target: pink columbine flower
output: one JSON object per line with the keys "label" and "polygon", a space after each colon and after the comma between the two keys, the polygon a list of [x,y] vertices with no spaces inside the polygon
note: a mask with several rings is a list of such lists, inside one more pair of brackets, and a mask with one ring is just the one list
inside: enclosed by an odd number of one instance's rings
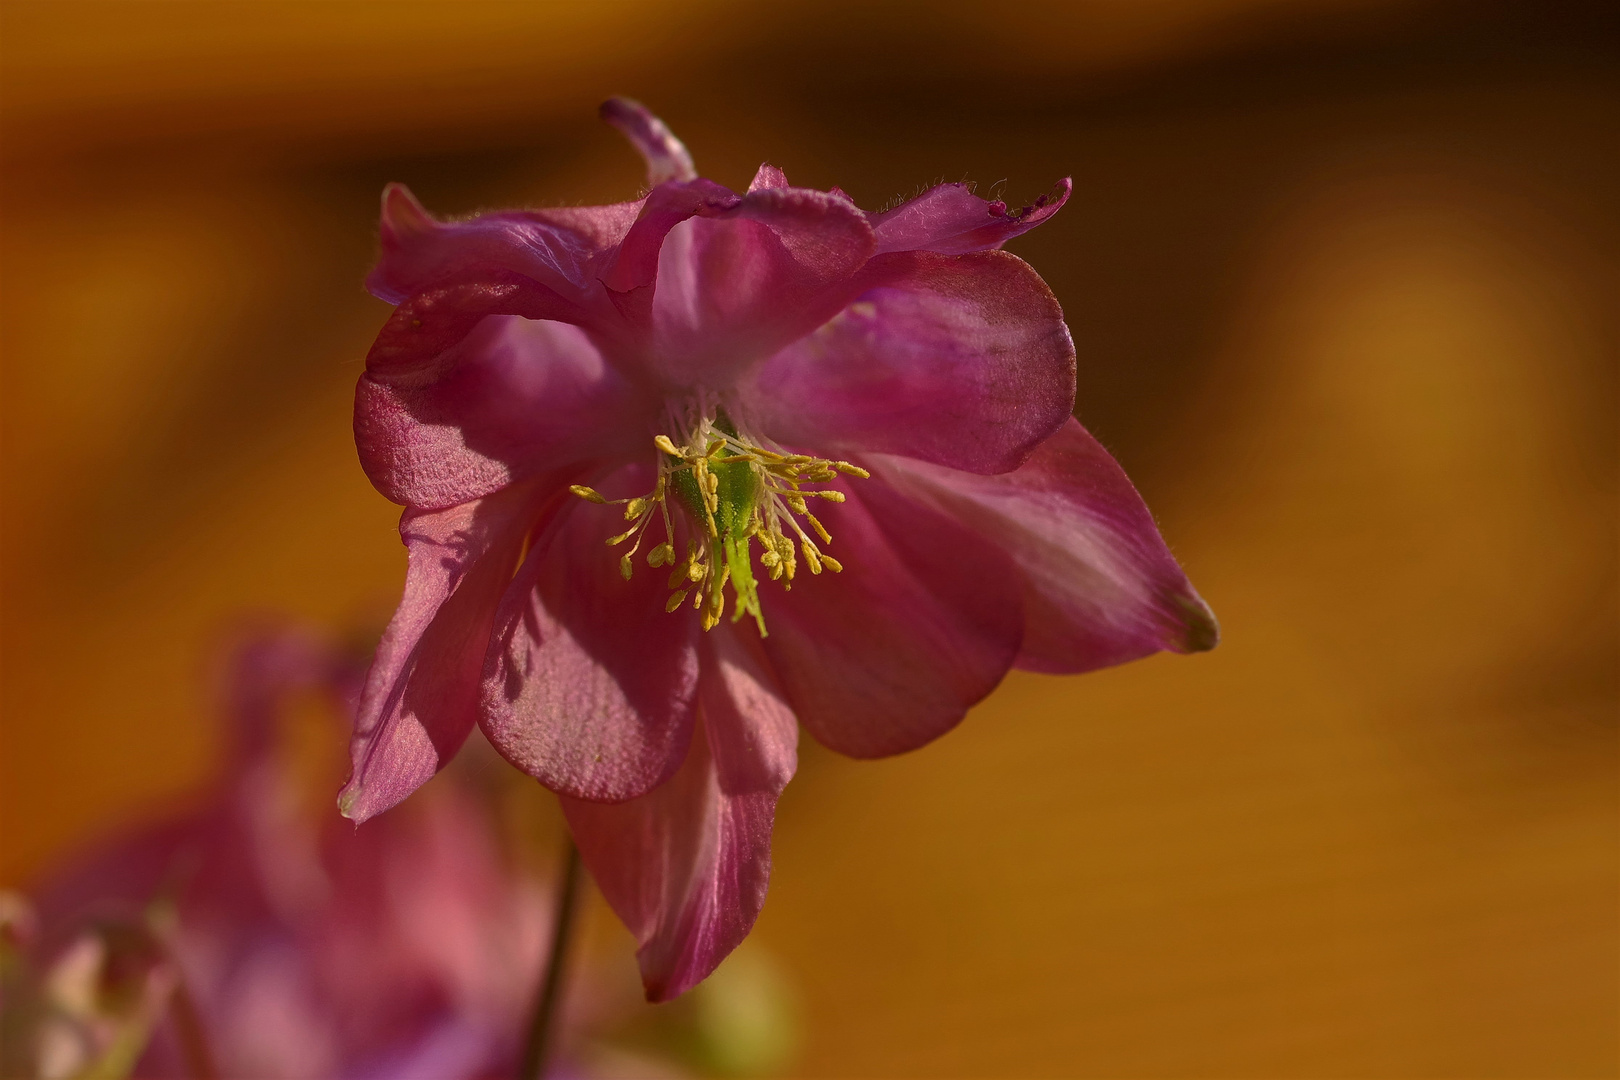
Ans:
{"label": "pink columbine flower", "polygon": [[[513,866],[500,846],[496,807],[469,783],[439,785],[403,812],[357,830],[310,793],[278,727],[291,699],[320,694],[346,712],[358,692],[363,667],[313,633],[280,624],[252,634],[233,658],[225,690],[229,761],[222,780],[191,812],[131,832],[80,856],[36,893],[37,924],[26,953],[42,977],[32,999],[0,1002],[15,1041],[5,1075],[255,1077],[471,1078],[510,1075],[522,1042],[550,924],[550,889]],[[603,995],[587,984],[574,1003],[587,1010]]]}
{"label": "pink columbine flower", "polygon": [[1073,418],[1075,353],[1057,301],[1036,272],[1000,245],[1054,215],[1071,185],[1019,211],[946,183],[883,213],[862,212],[843,192],[798,188],[767,164],[742,195],[696,175],[688,152],[660,121],[632,102],[612,100],[602,110],[647,159],[650,190],[636,202],[435,220],[398,184],[384,191],[380,260],[367,285],[396,308],[371,349],[357,389],[355,427],[361,462],[379,491],[406,507],[400,529],[410,556],[404,595],[366,683],[342,811],[360,821],[397,804],[451,758],[476,722],[508,760],[558,793],[588,869],[637,938],[648,998],[667,999],[700,981],[748,932],[765,898],[775,801],[795,770],[798,723],[832,749],[863,759],[913,750],[950,729],[1015,666],[1045,672],[1083,672],[1164,650],[1206,650],[1216,642],[1216,623],[1162,542],[1147,509],[1119,467]]}

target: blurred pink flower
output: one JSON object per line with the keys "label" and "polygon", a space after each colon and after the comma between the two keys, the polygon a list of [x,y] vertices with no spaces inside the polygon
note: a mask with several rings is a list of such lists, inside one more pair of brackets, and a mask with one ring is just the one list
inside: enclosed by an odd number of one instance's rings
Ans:
{"label": "blurred pink flower", "polygon": [[220,784],[195,812],[131,834],[79,859],[37,895],[38,930],[31,950],[45,971],[46,1014],[34,1024],[41,1075],[74,1075],[100,1058],[100,1075],[122,1075],[115,1058],[144,1052],[135,1075],[253,1077],[472,1077],[509,1075],[522,1040],[551,916],[550,892],[511,866],[499,846],[493,806],[464,783],[440,784],[405,811],[361,829],[307,799],[277,728],[290,699],[316,692],[351,708],[363,668],[316,637],[285,627],[251,638],[236,657],[228,680],[229,766]]}
{"label": "blurred pink flower", "polygon": [[766,164],[743,195],[697,176],[684,146],[640,105],[615,99],[602,111],[647,158],[650,192],[621,205],[487,213],[461,222],[434,221],[401,185],[384,191],[380,259],[368,286],[397,307],[373,345],[356,393],[355,431],[362,463],[378,490],[406,507],[400,529],[410,557],[404,597],[366,682],[342,810],[359,821],[392,807],[444,765],[477,722],[507,759],[559,794],[585,861],[608,899],[638,938],[647,996],[664,1000],[700,981],[748,932],[765,898],[775,802],[796,766],[796,720],[832,749],[864,759],[915,749],[951,728],[1013,668],[1081,672],[1165,650],[1206,650],[1217,640],[1214,620],[1169,553],[1131,482],[1074,418],[1074,349],[1054,295],[1028,265],[998,248],[1057,212],[1071,185],[1019,211],[946,183],[880,214],[861,211],[843,192],[797,188]]}

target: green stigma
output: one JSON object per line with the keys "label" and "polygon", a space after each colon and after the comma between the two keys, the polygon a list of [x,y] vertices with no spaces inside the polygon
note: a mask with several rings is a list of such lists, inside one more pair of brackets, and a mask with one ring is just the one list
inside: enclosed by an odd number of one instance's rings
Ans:
{"label": "green stigma", "polygon": [[739,621],[746,615],[753,615],[762,638],[767,634],[752,568],[752,541],[757,528],[755,511],[762,488],[751,461],[722,446],[707,458],[706,471],[710,498],[705,499],[700,474],[694,470],[672,471],[670,486],[695,522],[706,529],[709,565],[719,570],[707,592],[709,599],[704,618],[705,630],[719,621],[724,609],[724,586],[729,581],[736,598],[732,621]]}

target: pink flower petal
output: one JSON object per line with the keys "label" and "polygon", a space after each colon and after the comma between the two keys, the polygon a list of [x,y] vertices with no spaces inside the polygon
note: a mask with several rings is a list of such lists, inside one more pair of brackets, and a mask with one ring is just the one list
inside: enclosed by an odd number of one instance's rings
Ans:
{"label": "pink flower petal", "polygon": [[[610,549],[603,541],[626,527],[617,507],[572,501],[536,542],[500,603],[484,671],[482,725],[491,742],[509,761],[556,792],[588,800],[620,801],[640,796],[672,775],[685,755],[693,723],[698,675],[697,622],[686,613],[665,613],[667,569],[649,568],[643,559],[658,537],[643,544],[631,582],[621,579],[618,559],[628,546]],[[601,486],[605,494],[642,494],[653,487],[650,467],[626,467]]]}
{"label": "pink flower petal", "polygon": [[521,275],[575,303],[587,303],[593,291],[594,263],[623,240],[641,209],[641,202],[547,210],[518,210],[480,215],[461,222],[436,222],[402,184],[388,184],[383,193],[379,261],[366,281],[369,291],[392,304],[450,280],[486,277],[496,270]]}
{"label": "pink flower petal", "polygon": [[849,298],[852,280],[872,252],[872,235],[863,215],[847,202],[821,192],[797,188],[767,187],[751,191],[732,209],[683,222],[671,230],[660,251],[651,315],[653,338],[646,361],[672,386],[725,385],[735,372],[802,335],[832,316]]}
{"label": "pink flower petal", "polygon": [[830,322],[776,354],[754,374],[744,393],[749,422],[776,440],[826,453],[871,451],[901,454],[964,470],[988,473],[1012,470],[1071,415],[1075,389],[1075,353],[1058,303],[1034,271],[1014,256],[994,251],[957,257],[919,252],[879,256],[861,277],[872,284]]}
{"label": "pink flower petal", "polygon": [[393,806],[433,776],[461,746],[476,719],[479,681],[497,604],[510,580],[526,531],[538,516],[533,485],[518,485],[471,503],[438,511],[406,510],[399,529],[409,554],[405,594],[380,643],[361,697],[351,749],[354,770],[338,802],[343,814],[360,822]]}
{"label": "pink flower petal", "polygon": [[763,792],[779,795],[797,769],[798,724],[751,624],[722,624],[702,637],[703,665],[699,688],[699,703],[709,731],[710,746],[723,790],[731,794]]}
{"label": "pink flower petal", "polygon": [[1146,506],[1118,464],[1073,418],[1017,471],[997,476],[975,476],[898,458],[886,460],[883,469],[897,484],[938,506],[1009,553],[1022,575],[1026,623],[1018,667],[1047,672],[1082,672],[1127,661],[1159,651],[1194,652],[1213,648],[1219,637],[1214,617],[1165,546]]}
{"label": "pink flower petal", "polygon": [[1065,177],[1052,192],[1020,210],[1009,211],[1003,201],[987,201],[974,195],[969,185],[960,183],[941,184],[889,211],[870,216],[880,253],[911,250],[926,250],[952,254],[999,248],[1002,243],[1043,223],[1065,204],[1072,190],[1072,181]]}
{"label": "pink flower petal", "polygon": [[514,315],[533,320],[554,320],[578,325],[587,320],[581,308],[530,279],[504,270],[493,270],[481,277],[447,282],[413,296],[395,308],[366,356],[367,374],[378,381],[397,386],[421,386],[446,376],[460,358],[456,349],[483,319],[492,315]]}
{"label": "pink flower petal", "polygon": [[750,193],[763,190],[783,189],[790,186],[784,172],[780,169],[767,163],[760,165],[748,189]]}
{"label": "pink flower petal", "polygon": [[[492,314],[479,321],[464,338],[434,356],[425,372],[363,374],[356,391],[355,434],[362,465],[381,493],[395,501],[421,508],[449,506],[477,498],[542,469],[556,469],[595,457],[628,452],[642,444],[634,417],[656,415],[657,403],[643,397],[606,362],[583,330],[565,323]],[[435,314],[440,308],[413,303],[412,312]],[[487,300],[488,289],[462,290]],[[393,333],[410,333],[392,320]]]}
{"label": "pink flower petal", "polygon": [[680,770],[666,783],[637,799],[614,805],[563,797],[560,801],[584,862],[608,902],[639,941],[638,956],[648,1001],[658,1002],[674,998],[705,978],[748,934],[765,900],[770,870],[770,840],[777,797],[774,791],[728,792],[712,755],[707,724],[699,725]]}
{"label": "pink flower petal", "polygon": [[878,476],[844,484],[848,500],[819,514],[834,539],[824,548],[841,560],[843,571],[812,576],[802,562],[791,592],[784,595],[762,583],[761,598],[769,634],[763,645],[800,721],[828,748],[862,759],[915,750],[956,725],[970,707],[997,685],[1018,654],[1023,619],[1018,580],[1007,557],[997,547],[946,516],[894,491]]}
{"label": "pink flower petal", "polygon": [[691,156],[684,145],[661,120],[632,98],[615,97],[603,103],[599,110],[601,118],[621,131],[632,143],[647,163],[649,185],[655,186],[669,180],[693,180],[697,175]]}
{"label": "pink flower petal", "polygon": [[659,255],[671,230],[696,215],[715,215],[737,206],[742,199],[727,188],[706,179],[700,178],[684,182],[668,181],[653,189],[640,207],[638,216],[614,254],[603,266],[600,277],[609,290],[619,293],[628,293],[652,285],[658,273]]}

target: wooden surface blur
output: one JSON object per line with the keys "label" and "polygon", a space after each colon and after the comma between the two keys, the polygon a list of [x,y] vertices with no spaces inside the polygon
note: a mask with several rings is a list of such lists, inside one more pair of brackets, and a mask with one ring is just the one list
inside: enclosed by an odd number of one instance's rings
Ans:
{"label": "wooden surface blur", "polygon": [[0,882],[22,884],[67,845],[170,800],[209,772],[214,747],[201,672],[217,630],[240,612],[273,607],[374,633],[400,589],[396,513],[360,475],[347,422],[351,386],[386,307],[362,294],[381,183],[403,179],[436,211],[629,198],[638,163],[593,116],[601,97],[630,92],[663,113],[711,177],[740,186],[764,158],[801,183],[842,186],[868,207],[940,178],[998,182],[1013,201],[1074,174],[1075,202],[1015,246],[1063,301],[1081,355],[1079,414],[1130,469],[1226,634],[1216,653],[1156,659],[1080,679],[1015,675],[946,739],[903,759],[855,764],[810,746],[781,807],[772,893],[756,935],[799,987],[805,1076],[1612,1076],[1620,1069],[1620,823],[1617,819],[1616,312],[1620,234],[1616,33],[1606,7],[1225,0],[974,8],[770,8],[714,1],[695,5],[6,3],[0,10],[0,428],[4,566],[0,599]]}

